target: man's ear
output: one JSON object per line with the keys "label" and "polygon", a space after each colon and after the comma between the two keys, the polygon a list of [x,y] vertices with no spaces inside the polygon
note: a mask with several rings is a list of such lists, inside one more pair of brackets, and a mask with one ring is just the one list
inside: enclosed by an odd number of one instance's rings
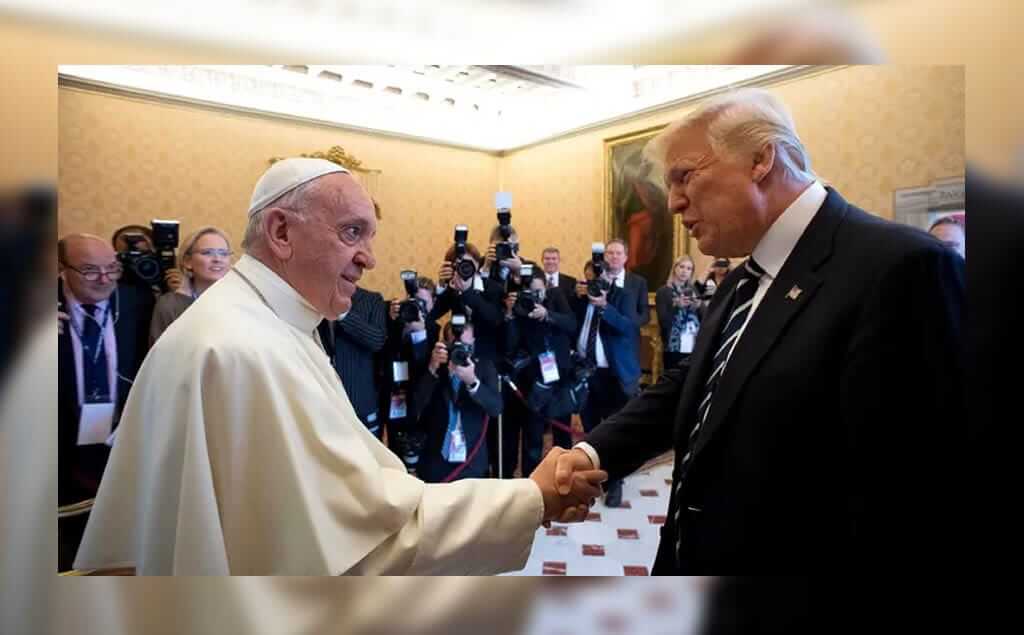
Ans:
{"label": "man's ear", "polygon": [[267,245],[274,257],[281,261],[290,260],[294,252],[294,219],[284,210],[280,208],[269,208],[263,212],[262,224],[264,232],[267,238]]}
{"label": "man's ear", "polygon": [[769,143],[754,155],[752,170],[752,178],[755,183],[761,183],[764,179],[772,170],[776,156],[776,152],[774,144]]}

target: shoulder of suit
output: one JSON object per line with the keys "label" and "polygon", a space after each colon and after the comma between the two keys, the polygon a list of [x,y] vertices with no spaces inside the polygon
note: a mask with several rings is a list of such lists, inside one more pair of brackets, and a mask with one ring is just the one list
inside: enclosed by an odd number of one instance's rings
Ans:
{"label": "shoulder of suit", "polygon": [[[923,256],[930,253],[941,257],[946,250],[941,243],[927,232],[919,228],[888,220],[869,213],[851,204],[847,208],[846,215],[837,229],[834,247],[838,254],[860,259],[867,265],[872,261],[876,266],[885,267],[897,265],[916,255]],[[870,258],[865,258],[863,254],[870,254]]]}

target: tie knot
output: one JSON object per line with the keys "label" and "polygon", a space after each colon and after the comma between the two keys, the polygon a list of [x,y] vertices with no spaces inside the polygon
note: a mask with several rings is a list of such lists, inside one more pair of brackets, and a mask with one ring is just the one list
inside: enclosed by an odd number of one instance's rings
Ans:
{"label": "tie knot", "polygon": [[97,308],[96,304],[82,304],[82,307],[86,312],[89,316],[94,316]]}
{"label": "tie knot", "polygon": [[765,270],[752,258],[749,258],[744,262],[745,276],[749,278],[758,279],[765,274]]}

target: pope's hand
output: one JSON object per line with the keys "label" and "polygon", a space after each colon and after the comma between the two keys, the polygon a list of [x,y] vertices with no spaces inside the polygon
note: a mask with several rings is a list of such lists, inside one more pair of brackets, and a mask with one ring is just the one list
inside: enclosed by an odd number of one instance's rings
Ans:
{"label": "pope's hand", "polygon": [[556,446],[548,453],[530,476],[540,489],[544,500],[544,519],[545,524],[551,521],[566,522],[580,522],[585,520],[590,507],[601,494],[600,484],[607,480],[607,474],[602,470],[584,469],[563,476],[563,480],[568,484],[563,493],[559,493],[556,478],[556,470],[562,458],[572,453]]}

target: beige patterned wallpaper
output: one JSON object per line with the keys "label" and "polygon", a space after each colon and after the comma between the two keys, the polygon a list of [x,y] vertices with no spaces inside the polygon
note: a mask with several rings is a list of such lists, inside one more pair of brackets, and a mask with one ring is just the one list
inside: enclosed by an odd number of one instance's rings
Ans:
{"label": "beige patterned wallpaper", "polygon": [[109,236],[117,227],[160,217],[182,220],[182,235],[203,224],[213,224],[227,230],[238,252],[252,188],[272,156],[290,156],[340,145],[370,168],[382,170],[377,179],[383,218],[375,244],[376,268],[365,276],[366,287],[396,294],[401,288],[397,273],[408,266],[434,277],[457,221],[471,225],[470,241],[480,239],[495,216],[492,205],[499,158],[485,153],[204,108],[61,88],[59,110],[60,232],[83,231]]}
{"label": "beige patterned wallpaper", "polygon": [[[398,271],[409,266],[433,276],[456,223],[470,224],[470,241],[483,243],[494,220],[493,193],[501,188],[514,194],[513,218],[527,255],[535,258],[550,243],[562,248],[565,272],[579,273],[592,240],[602,237],[604,139],[673,121],[689,108],[664,112],[534,146],[499,157],[484,153],[288,121],[63,87],[59,91],[60,232],[86,231],[108,236],[118,226],[155,217],[182,219],[184,233],[204,223],[226,228],[238,246],[251,188],[272,156],[295,154],[341,145],[368,167],[381,170],[378,197],[384,214],[375,248],[379,266],[365,277],[366,286],[389,295],[399,293]],[[928,184],[932,179],[964,173],[964,68],[878,66],[833,69],[773,87],[789,105],[817,170],[852,202],[888,218],[894,188]],[[708,260],[697,254],[700,271]]]}

